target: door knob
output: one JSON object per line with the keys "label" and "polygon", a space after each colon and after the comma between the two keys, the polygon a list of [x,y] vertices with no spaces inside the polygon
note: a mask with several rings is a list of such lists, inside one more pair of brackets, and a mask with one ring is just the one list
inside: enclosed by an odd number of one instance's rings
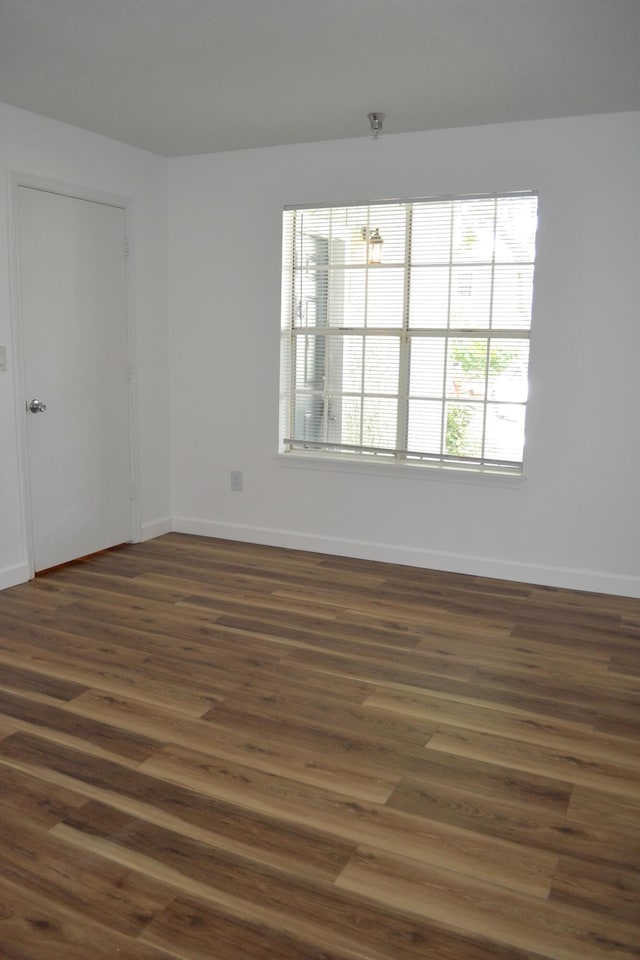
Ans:
{"label": "door knob", "polygon": [[39,400],[34,398],[28,403],[27,407],[29,411],[33,413],[44,412],[46,411],[46,404]]}

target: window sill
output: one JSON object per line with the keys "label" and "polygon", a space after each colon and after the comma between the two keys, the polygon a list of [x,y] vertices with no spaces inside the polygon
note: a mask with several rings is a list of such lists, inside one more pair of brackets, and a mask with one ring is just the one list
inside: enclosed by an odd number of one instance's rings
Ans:
{"label": "window sill", "polygon": [[496,468],[488,468],[428,463],[364,462],[359,458],[342,455],[333,456],[325,454],[321,456],[314,452],[309,453],[298,451],[276,454],[276,460],[281,466],[322,471],[333,473],[343,473],[389,478],[436,481],[444,483],[457,482],[495,486],[518,487],[526,479],[524,473],[517,473]]}

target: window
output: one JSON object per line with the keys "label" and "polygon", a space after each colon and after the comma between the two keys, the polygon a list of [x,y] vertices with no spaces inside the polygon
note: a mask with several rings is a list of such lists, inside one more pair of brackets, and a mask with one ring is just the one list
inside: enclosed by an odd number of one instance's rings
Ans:
{"label": "window", "polygon": [[519,473],[522,469],[537,211],[537,195],[526,193],[343,206],[287,209],[284,214],[281,379],[281,449],[286,452],[408,463],[435,463]]}

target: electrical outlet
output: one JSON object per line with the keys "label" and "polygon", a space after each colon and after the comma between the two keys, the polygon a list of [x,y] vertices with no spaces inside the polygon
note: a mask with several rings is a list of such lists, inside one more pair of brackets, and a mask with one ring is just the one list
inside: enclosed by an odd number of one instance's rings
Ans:
{"label": "electrical outlet", "polygon": [[243,475],[242,471],[238,470],[230,470],[230,487],[231,491],[236,492],[243,492]]}

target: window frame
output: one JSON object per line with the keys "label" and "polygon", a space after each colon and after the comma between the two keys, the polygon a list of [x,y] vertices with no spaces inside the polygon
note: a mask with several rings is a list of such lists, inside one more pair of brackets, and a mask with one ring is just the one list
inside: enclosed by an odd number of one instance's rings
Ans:
{"label": "window frame", "polygon": [[[284,457],[329,462],[347,461],[374,467],[396,465],[412,469],[421,466],[482,474],[498,474],[514,477],[523,476],[525,458],[515,460],[485,456],[487,410],[490,405],[508,405],[508,401],[490,399],[488,394],[490,349],[492,340],[527,341],[526,378],[529,371],[528,345],[530,340],[533,311],[533,278],[536,257],[535,246],[538,211],[538,192],[532,190],[485,194],[351,203],[290,205],[284,208],[283,255],[280,441],[279,451]],[[304,268],[296,262],[296,218],[306,211],[342,210],[361,210],[366,219],[368,233],[372,209],[390,205],[403,206],[406,217],[402,320],[402,326],[384,327],[334,326],[329,322],[311,327],[296,323],[297,281]],[[306,393],[296,387],[296,360],[295,339],[302,336],[313,338],[327,350],[342,337],[361,337],[363,346],[379,336],[398,339],[398,364],[397,391],[390,397],[397,402],[396,443],[391,447],[360,442],[356,444],[302,436],[295,426],[297,397]],[[443,407],[439,452],[409,449],[410,357],[412,344],[426,338],[440,338],[448,352],[451,342],[467,339],[486,342],[486,368],[483,381],[484,394],[481,400],[460,401],[461,406],[481,410],[483,424],[480,457],[447,453],[444,448],[446,411],[454,402],[448,394],[445,381],[439,401]],[[412,218],[414,207],[430,204],[450,204],[453,218],[455,205],[477,200],[494,202],[493,241],[492,257],[475,263],[456,263],[451,251],[446,265],[449,271],[449,301],[446,327],[410,327],[409,298],[412,272],[418,267],[411,259]],[[454,267],[472,268],[479,265],[491,267],[491,310],[493,306],[493,279],[496,266],[525,266],[531,269],[529,289],[530,305],[527,327],[491,327],[459,327],[451,326],[451,286]],[[497,218],[498,202],[521,197],[535,201],[531,259],[501,261],[496,258]],[[521,406],[523,413],[523,437],[529,400],[527,396],[511,406]],[[329,253],[326,266],[327,288],[338,270],[332,267]],[[330,411],[331,391],[323,389],[325,411]],[[460,271],[458,284],[469,282],[469,272]],[[361,402],[375,394],[365,392],[363,385],[360,395]],[[470,295],[466,288],[459,292],[461,297]]]}

